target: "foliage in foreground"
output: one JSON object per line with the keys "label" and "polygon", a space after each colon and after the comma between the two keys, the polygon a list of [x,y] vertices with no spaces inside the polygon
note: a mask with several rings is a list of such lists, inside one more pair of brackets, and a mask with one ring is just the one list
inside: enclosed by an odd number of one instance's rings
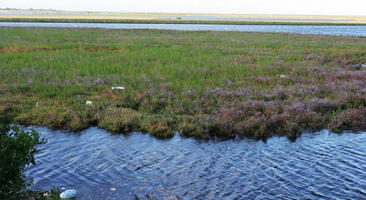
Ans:
{"label": "foliage in foreground", "polygon": [[31,185],[26,179],[23,174],[25,167],[30,164],[35,164],[34,160],[34,156],[37,152],[37,146],[46,142],[40,137],[38,133],[32,130],[28,131],[22,130],[17,126],[11,124],[11,119],[6,116],[0,116],[0,175],[0,199],[20,199],[26,192],[26,188]]}
{"label": "foliage in foreground", "polygon": [[[170,138],[176,130],[183,136],[207,138],[212,137],[253,137],[258,139],[278,135],[296,138],[304,131],[316,131],[326,128],[335,131],[351,130],[356,131],[366,130],[364,120],[366,116],[366,68],[362,67],[366,60],[366,37],[345,37],[268,33],[208,32],[129,30],[63,29],[4,28],[0,30],[0,98],[0,112],[14,115],[17,123],[44,126],[58,129],[81,130],[94,125],[115,132],[144,131],[160,138]],[[127,89],[121,91],[114,91],[110,88],[121,85]],[[84,103],[89,100],[93,102],[90,106]]]}
{"label": "foliage in foreground", "polygon": [[48,191],[41,191],[43,192],[37,191],[27,191],[22,195],[20,199],[23,200],[59,200],[61,199],[59,196],[61,192],[59,189],[55,188],[52,189]]}

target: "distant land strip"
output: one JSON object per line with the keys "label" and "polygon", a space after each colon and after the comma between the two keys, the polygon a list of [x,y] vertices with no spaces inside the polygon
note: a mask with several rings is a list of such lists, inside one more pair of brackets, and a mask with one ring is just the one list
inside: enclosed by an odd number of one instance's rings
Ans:
{"label": "distant land strip", "polygon": [[47,18],[27,17],[17,17],[13,18],[8,16],[0,16],[0,22],[28,22],[61,23],[125,23],[148,24],[211,24],[234,25],[308,25],[315,26],[319,25],[322,26],[326,25],[331,26],[353,26],[366,25],[366,22],[360,22],[356,21],[348,22],[313,22],[291,21],[217,21],[195,20],[175,20],[143,19],[108,19],[102,18],[98,19],[94,18],[57,18],[51,17]]}

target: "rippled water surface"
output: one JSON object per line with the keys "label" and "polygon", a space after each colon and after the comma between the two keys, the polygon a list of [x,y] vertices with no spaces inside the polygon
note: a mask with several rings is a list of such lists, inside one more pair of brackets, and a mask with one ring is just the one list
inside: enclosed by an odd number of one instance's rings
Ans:
{"label": "rippled water surface", "polygon": [[227,31],[250,32],[279,32],[288,33],[311,34],[331,35],[342,36],[366,36],[366,26],[326,26],[318,25],[320,26],[297,25],[231,25],[187,24],[130,24],[108,23],[47,23],[25,22],[0,22],[0,27],[52,27],[75,28],[94,28],[117,29],[145,29],[168,30],[191,31]]}
{"label": "rippled water surface", "polygon": [[134,133],[128,136],[120,135],[114,135],[96,128],[91,128],[78,134],[59,131],[52,131],[45,128],[36,128],[49,142],[40,147],[41,153],[36,156],[37,165],[30,166],[26,171],[26,175],[34,177],[34,185],[31,189],[40,190],[47,190],[54,186],[78,189],[77,199],[366,199],[366,133],[355,134],[347,133],[340,135],[330,133],[326,131],[314,134],[306,134],[292,143],[286,138],[271,138],[266,142],[250,140],[235,140],[216,142],[212,141],[207,142],[181,138],[177,135],[171,140],[158,140],[146,134]]}

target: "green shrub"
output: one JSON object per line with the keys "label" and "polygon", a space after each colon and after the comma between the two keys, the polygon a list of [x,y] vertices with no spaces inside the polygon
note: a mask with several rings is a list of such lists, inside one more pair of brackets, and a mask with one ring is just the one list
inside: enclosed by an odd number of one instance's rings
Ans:
{"label": "green shrub", "polygon": [[149,133],[154,136],[161,139],[168,139],[173,137],[174,135],[174,133],[172,129],[167,126],[154,125],[156,126],[151,126],[150,129]]}
{"label": "green shrub", "polygon": [[31,184],[24,178],[23,172],[26,166],[32,163],[35,164],[34,155],[39,151],[35,148],[39,145],[45,143],[45,140],[39,136],[37,132],[33,130],[26,131],[21,129],[17,126],[12,124],[12,119],[7,116],[1,116],[0,119],[0,184],[0,199],[20,199],[20,197],[26,190],[26,188]]}
{"label": "green shrub", "polygon": [[114,108],[116,109],[111,109],[106,111],[103,116],[99,119],[99,124],[97,125],[101,128],[103,128],[113,132],[120,132],[127,133],[136,130],[139,126],[139,122],[140,114],[136,111],[132,109],[126,108]]}

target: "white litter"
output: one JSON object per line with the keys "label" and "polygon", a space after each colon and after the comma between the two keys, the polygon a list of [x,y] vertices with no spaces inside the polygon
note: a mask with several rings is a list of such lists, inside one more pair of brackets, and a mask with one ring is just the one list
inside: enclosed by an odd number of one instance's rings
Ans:
{"label": "white litter", "polygon": [[93,102],[89,100],[87,100],[85,104],[88,105],[94,104],[93,103]]}
{"label": "white litter", "polygon": [[70,189],[66,190],[60,194],[60,198],[63,199],[69,199],[73,198],[77,195],[77,191],[73,189]]}
{"label": "white litter", "polygon": [[284,75],[280,75],[280,78],[286,78],[288,76]]}
{"label": "white litter", "polygon": [[122,86],[117,86],[119,87],[112,87],[112,90],[124,90],[126,88]]}
{"label": "white litter", "polygon": [[109,190],[113,191],[116,191],[116,188],[112,188]]}

